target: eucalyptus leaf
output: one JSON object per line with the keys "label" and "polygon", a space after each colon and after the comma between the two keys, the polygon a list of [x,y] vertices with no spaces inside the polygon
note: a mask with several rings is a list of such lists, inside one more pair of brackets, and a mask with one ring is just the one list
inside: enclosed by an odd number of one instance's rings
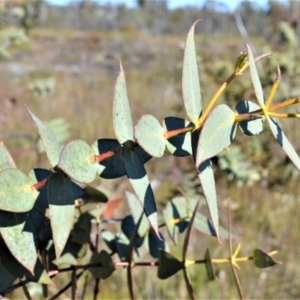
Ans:
{"label": "eucalyptus leaf", "polygon": [[[239,126],[242,132],[246,135],[251,136],[260,134],[263,130],[263,126],[264,116],[259,117],[261,118],[254,118],[249,120],[245,120],[238,123]],[[260,106],[250,101],[249,101],[244,100],[239,102],[236,106],[236,110],[239,114],[243,114],[250,113],[252,112],[260,109]]]}
{"label": "eucalyptus leaf", "polygon": [[14,161],[12,157],[5,146],[3,142],[3,141],[0,140],[0,171],[1,171],[5,169],[12,168],[16,168],[15,162]]}
{"label": "eucalyptus leaf", "polygon": [[277,264],[280,264],[274,258],[267,253],[259,249],[255,249],[254,252],[254,262],[256,267],[260,268],[264,268],[271,267]]}
{"label": "eucalyptus leaf", "polygon": [[200,87],[196,53],[195,48],[194,33],[194,29],[199,20],[197,20],[192,26],[189,31],[186,41],[184,53],[183,65],[182,76],[182,87],[184,104],[187,116],[191,122],[197,126],[198,120],[200,116],[202,108],[202,104]]}
{"label": "eucalyptus leaf", "polygon": [[[191,139],[191,132],[185,132],[187,133],[182,133],[166,140],[166,147],[169,152],[175,156],[181,157],[188,156],[192,154]],[[163,128],[167,131],[172,131],[176,130],[193,126],[190,122],[180,118],[174,117],[166,117],[163,122]]]}
{"label": "eucalyptus leaf", "polygon": [[144,211],[153,229],[158,236],[158,226],[156,205],[153,192],[145,169],[143,163],[138,155],[135,155],[134,151],[125,147],[122,152],[122,157],[125,168],[130,182],[139,200],[144,207]]}
{"label": "eucalyptus leaf", "polygon": [[32,273],[33,273],[37,258],[37,250],[35,244],[35,240],[34,233],[31,228],[26,227],[27,213],[13,213],[0,210],[0,232],[2,237],[5,242],[11,253],[18,261],[21,264]]}
{"label": "eucalyptus leaf", "polygon": [[147,114],[142,116],[135,127],[135,137],[139,145],[150,155],[154,157],[161,157],[164,153],[166,145],[166,139],[164,135],[164,130],[157,119],[151,115]]}
{"label": "eucalyptus leaf", "polygon": [[81,140],[75,140],[65,145],[62,152],[59,160],[58,167],[63,170],[66,174],[76,181],[84,183],[88,183],[92,182],[95,178],[99,170],[98,164],[95,158],[95,155],[91,147],[85,142]]}
{"label": "eucalyptus leaf", "polygon": [[159,251],[158,264],[159,262],[158,269],[158,278],[161,279],[166,279],[172,276],[182,269],[183,269],[184,266],[185,265],[170,253],[160,249]]}
{"label": "eucalyptus leaf", "polygon": [[134,139],[133,128],[130,108],[127,93],[125,77],[124,70],[120,61],[120,71],[115,87],[115,92],[113,106],[113,124],[115,133],[118,140],[120,144],[122,144],[129,140],[133,141]]}
{"label": "eucalyptus leaf", "polygon": [[53,133],[49,130],[47,126],[40,121],[30,110],[26,107],[37,128],[44,145],[46,153],[52,167],[56,166],[59,160],[61,148]]}
{"label": "eucalyptus leaf", "polygon": [[51,226],[53,234],[54,245],[55,247],[56,257],[58,260],[64,248],[71,230],[73,223],[75,208],[74,201],[74,197],[73,190],[70,178],[66,177],[62,174],[56,173],[51,176],[49,183],[49,211]]}
{"label": "eucalyptus leaf", "polygon": [[262,86],[260,81],[258,73],[253,55],[253,54],[249,46],[250,45],[246,45],[248,53],[248,58],[251,76],[252,81],[254,88],[256,96],[256,97],[261,108],[264,109],[265,106],[264,101],[265,103],[264,98]]}
{"label": "eucalyptus leaf", "polygon": [[278,123],[274,118],[267,116],[266,117],[272,132],[274,136],[277,140],[280,145],[283,149],[286,154],[290,159],[299,171],[300,171],[300,159],[294,148],[287,138],[285,134],[282,130]]}
{"label": "eucalyptus leaf", "polygon": [[221,152],[230,145],[235,136],[236,130],[235,114],[227,105],[221,104],[214,108],[214,109],[208,117],[205,122],[201,131],[200,136],[198,141],[196,161],[196,165],[199,166],[203,162],[208,159],[213,157]]}
{"label": "eucalyptus leaf", "polygon": [[32,209],[36,200],[38,196],[39,192],[32,187],[33,183],[25,174],[18,170],[13,168],[11,169],[6,169],[0,172],[0,209],[5,211],[16,212],[26,212]]}
{"label": "eucalyptus leaf", "polygon": [[149,223],[144,213],[143,207],[140,202],[136,195],[132,193],[126,191],[126,196],[129,207],[135,224],[137,224],[140,217],[143,214],[142,220],[138,230],[138,233],[140,237],[144,237],[145,235],[149,230]]}
{"label": "eucalyptus leaf", "polygon": [[105,250],[101,250],[99,254],[96,250],[92,255],[90,261],[91,264],[94,264],[98,263],[102,265],[96,267],[92,267],[88,269],[92,274],[95,279],[100,278],[105,280],[106,279],[111,276],[111,274],[115,271],[115,267],[113,261],[111,257]]}
{"label": "eucalyptus leaf", "polygon": [[219,241],[219,218],[218,213],[217,198],[215,182],[213,169],[211,160],[207,160],[201,164],[198,169],[199,174],[198,175],[205,198],[208,208],[212,222],[216,235]]}

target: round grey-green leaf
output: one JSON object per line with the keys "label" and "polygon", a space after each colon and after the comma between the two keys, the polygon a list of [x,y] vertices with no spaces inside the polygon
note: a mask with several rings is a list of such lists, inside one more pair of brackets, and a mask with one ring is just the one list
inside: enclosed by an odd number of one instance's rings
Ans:
{"label": "round grey-green leaf", "polygon": [[0,209],[5,211],[16,212],[26,212],[32,209],[37,198],[39,193],[36,189],[33,188],[33,183],[25,174],[20,171],[16,169],[6,169],[0,172]]}
{"label": "round grey-green leaf", "polygon": [[156,118],[151,115],[142,115],[135,128],[135,137],[139,145],[149,154],[154,157],[160,157],[164,154],[166,143],[166,139],[164,135],[165,130],[164,130],[159,122]]}

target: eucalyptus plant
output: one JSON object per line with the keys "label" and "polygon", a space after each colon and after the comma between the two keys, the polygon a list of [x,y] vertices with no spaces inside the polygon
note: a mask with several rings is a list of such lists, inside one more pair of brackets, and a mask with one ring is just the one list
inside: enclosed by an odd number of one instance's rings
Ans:
{"label": "eucalyptus plant", "polygon": [[[247,52],[240,54],[230,75],[211,98],[207,106],[203,108],[195,48],[194,30],[198,20],[192,26],[187,36],[183,59],[182,82],[183,103],[187,119],[169,116],[161,122],[151,115],[145,114],[133,125],[126,87],[125,73],[120,60],[120,70],[115,87],[113,103],[113,125],[116,139],[98,139],[91,146],[82,140],[72,140],[62,147],[48,127],[26,107],[37,128],[51,166],[51,170],[35,168],[27,175],[18,169],[4,144],[0,142],[0,279],[0,294],[3,296],[22,285],[26,295],[30,297],[25,285],[30,282],[37,282],[45,286],[53,283],[51,278],[65,272],[71,272],[70,284],[60,289],[58,296],[68,288],[72,289],[72,299],[76,294],[76,281],[89,269],[96,282],[108,278],[118,266],[126,267],[130,296],[135,298],[132,274],[134,266],[148,266],[157,267],[159,279],[167,279],[182,269],[188,295],[193,299],[197,298],[187,268],[195,264],[204,264],[209,281],[217,278],[214,269],[216,264],[229,263],[232,267],[240,297],[244,297],[236,271],[238,263],[253,260],[256,267],[263,268],[278,264],[274,257],[275,251],[268,253],[255,248],[252,256],[239,257],[240,245],[233,251],[230,226],[227,230],[219,225],[218,205],[212,158],[231,147],[238,127],[246,135],[254,138],[263,132],[265,122],[269,126],[275,138],[299,171],[300,159],[279,125],[277,118],[299,118],[298,113],[279,113],[278,110],[300,102],[298,96],[272,104],[280,81],[280,68],[276,69],[276,78],[268,96],[265,98],[255,62],[271,54],[263,55],[255,59],[250,48],[246,45]],[[199,212],[199,199],[190,199],[184,195],[171,198],[163,210],[164,223],[159,222],[154,194],[144,165],[152,158],[161,158],[166,152],[177,157],[192,156],[210,218]],[[119,220],[111,219],[111,211],[118,207],[121,199],[108,199],[102,192],[90,185],[99,176],[104,179],[115,179],[126,175],[135,193],[125,192],[131,214]],[[193,227],[214,238],[221,244],[224,239],[229,239],[229,258],[212,258],[209,249],[204,249],[202,258],[188,259],[189,253],[188,248]],[[215,104],[228,85],[249,68],[256,99],[239,101],[234,108],[224,104]],[[185,233],[181,260],[170,252],[167,240],[161,233],[161,227],[166,227],[172,241],[177,246],[179,234]],[[121,222],[121,232],[114,234],[106,229],[99,231],[99,223],[105,228],[106,222]],[[139,262],[139,249],[143,244],[156,261],[148,262]],[[80,264],[80,260],[89,253],[88,248],[92,253],[88,264]],[[99,238],[103,239],[111,252],[99,248]],[[82,208],[88,203],[94,203],[94,209],[83,212]],[[91,239],[92,226],[96,226],[96,242]],[[60,268],[60,264],[69,264],[68,268]],[[18,277],[21,282],[13,284]],[[48,295],[45,287],[44,296]]]}

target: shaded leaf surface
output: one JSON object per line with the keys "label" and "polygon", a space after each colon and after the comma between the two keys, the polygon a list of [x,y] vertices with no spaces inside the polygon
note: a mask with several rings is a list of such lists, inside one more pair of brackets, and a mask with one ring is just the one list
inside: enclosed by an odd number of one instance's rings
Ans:
{"label": "shaded leaf surface", "polygon": [[21,264],[32,273],[33,273],[37,258],[37,250],[35,246],[35,241],[34,232],[30,231],[33,229],[25,226],[27,215],[26,213],[13,213],[2,211],[0,209],[0,232],[2,237],[5,242],[11,253],[18,261]]}
{"label": "shaded leaf surface", "polygon": [[[166,141],[166,146],[169,152],[175,156],[181,157],[188,156],[192,154],[191,139],[191,132],[186,132],[168,139]],[[167,131],[171,131],[183,128],[190,127],[191,123],[183,119],[175,117],[166,117],[163,122],[163,128]]]}
{"label": "shaded leaf surface", "polygon": [[90,269],[89,270],[92,274],[95,279],[99,278],[104,279],[106,279],[111,276],[111,274],[115,271],[115,267],[111,257],[105,250],[101,250],[99,254],[96,250],[92,255],[90,261],[90,263],[100,263],[101,265],[102,266],[88,268]]}
{"label": "shaded leaf surface", "polygon": [[75,210],[73,189],[72,186],[71,181],[69,178],[57,173],[56,173],[51,176],[49,183],[48,191],[49,195],[49,212],[52,231],[56,254],[56,258],[59,258],[64,248],[66,243],[73,224],[74,214]]}
{"label": "shaded leaf surface", "polygon": [[138,155],[135,155],[134,151],[129,150],[131,149],[124,148],[122,152],[122,156],[124,165],[130,182],[139,200],[142,204],[144,208],[144,211],[154,231],[158,234],[157,211],[153,192],[146,172],[143,163]]}
{"label": "shaded leaf surface", "polygon": [[[263,130],[263,125],[264,117],[262,116],[261,118],[257,119],[241,121],[238,124],[242,132],[246,135],[251,136],[260,134]],[[260,109],[260,106],[250,101],[249,101],[244,100],[239,102],[236,106],[236,111],[240,114],[250,113],[252,112]]]}
{"label": "shaded leaf surface", "polygon": [[261,268],[265,268],[273,266],[279,263],[271,256],[267,253],[259,249],[255,249],[254,252],[254,262],[256,267]]}
{"label": "shaded leaf surface", "polygon": [[158,278],[161,279],[166,279],[172,276],[182,269],[183,269],[184,266],[182,262],[181,262],[175,257],[171,254],[161,249],[159,252],[158,263],[159,261],[158,272]]}
{"label": "shaded leaf surface", "polygon": [[300,159],[298,155],[292,145],[289,141],[279,125],[277,121],[273,118],[266,116],[268,117],[266,117],[272,132],[274,136],[287,155],[299,171],[300,171]]}
{"label": "shaded leaf surface", "polygon": [[216,279],[216,274],[215,276],[214,268],[210,253],[209,249],[207,249],[205,253],[205,266],[208,279],[208,280],[212,281],[212,280]]}

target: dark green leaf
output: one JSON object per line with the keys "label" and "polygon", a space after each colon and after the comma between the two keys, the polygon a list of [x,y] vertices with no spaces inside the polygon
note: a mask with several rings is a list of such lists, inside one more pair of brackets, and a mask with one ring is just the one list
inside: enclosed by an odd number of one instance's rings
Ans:
{"label": "dark green leaf", "polygon": [[112,232],[106,230],[102,230],[101,232],[101,236],[102,238],[105,242],[108,247],[113,253],[117,252],[116,243],[116,239],[115,235],[111,233]]}
{"label": "dark green leaf", "polygon": [[182,269],[183,269],[184,265],[182,262],[181,262],[171,254],[161,249],[159,251],[158,263],[159,261],[158,272],[158,278],[161,279],[166,279],[172,276]]}
{"label": "dark green leaf", "polygon": [[[175,156],[181,157],[188,156],[192,154],[191,141],[191,132],[186,132],[168,139],[166,141],[166,146],[169,152]],[[183,119],[175,117],[168,117],[164,119],[163,124],[163,128],[167,131],[171,131],[180,129],[193,126],[191,123]]]}
{"label": "dark green leaf", "polygon": [[16,276],[20,278],[24,278],[34,282],[38,282],[42,284],[52,284],[52,282],[39,259],[39,257],[36,261],[36,263],[32,274],[14,258],[4,243],[0,243],[0,253],[1,261],[6,269],[9,270]]}
{"label": "dark green leaf", "polygon": [[[137,221],[136,225],[133,218],[131,215],[127,215],[129,216],[124,217],[122,221],[121,226],[122,231],[126,236],[129,240],[130,239],[138,223]],[[138,235],[138,232],[135,239],[135,241],[134,246],[137,248],[141,246],[143,243],[143,238]],[[141,215],[140,216],[141,218]],[[139,222],[139,219],[138,220]]]}
{"label": "dark green leaf", "polygon": [[1,262],[0,263],[0,276],[1,280],[0,281],[0,294],[4,294],[3,293],[6,289],[10,287],[17,278],[18,277],[14,275],[7,270]]}
{"label": "dark green leaf", "polygon": [[102,265],[96,267],[92,267],[88,269],[92,274],[95,279],[99,278],[104,279],[106,279],[111,276],[111,274],[115,271],[115,267],[113,261],[111,257],[105,250],[101,250],[99,254],[96,250],[92,255],[90,261],[91,265],[92,264],[98,263]]}
{"label": "dark green leaf", "polygon": [[205,266],[208,279],[208,280],[212,281],[212,280],[216,279],[215,272],[214,273],[214,268],[210,253],[209,249],[207,249],[205,255]]}
{"label": "dark green leaf", "polygon": [[0,231],[1,235],[10,251],[15,258],[26,268],[32,273],[33,273],[37,258],[37,251],[35,245],[34,237],[34,233],[29,230],[31,229],[25,226],[27,214],[23,213],[13,213],[2,211],[0,209]]}
{"label": "dark green leaf", "polygon": [[87,202],[105,203],[108,201],[108,197],[102,192],[100,190],[88,185],[84,189],[86,195],[82,197],[86,203]]}
{"label": "dark green leaf", "polygon": [[54,245],[55,245],[56,257],[58,260],[64,248],[66,243],[73,224],[74,214],[75,210],[73,189],[72,184],[70,178],[58,173],[56,173],[51,176],[48,187],[49,189],[49,211],[51,226],[53,234]]}
{"label": "dark green leaf", "polygon": [[259,249],[255,249],[254,252],[254,262],[256,267],[260,268],[264,268],[271,267],[275,265],[281,263],[279,262],[278,262],[271,256],[267,253]]}
{"label": "dark green leaf", "polygon": [[300,171],[300,159],[298,155],[292,145],[289,141],[276,120],[267,116],[267,120],[270,126],[272,132],[274,136],[277,140],[280,145],[283,149],[286,154],[290,159],[299,171]]}
{"label": "dark green leaf", "polygon": [[122,152],[122,157],[125,168],[130,182],[139,200],[142,204],[144,208],[144,211],[153,229],[156,233],[158,235],[157,211],[154,197],[152,189],[146,172],[143,163],[138,155],[135,154],[135,152],[125,147]]}
{"label": "dark green leaf", "polygon": [[148,235],[146,235],[145,245],[150,254],[153,258],[158,258],[159,256],[159,250],[161,249],[168,252],[169,250],[169,248],[167,242],[161,232],[160,231],[160,235],[161,239],[159,239],[155,233],[151,231],[150,231]]}
{"label": "dark green leaf", "polygon": [[[254,118],[250,120],[245,120],[238,123],[241,130],[245,135],[251,136],[260,134],[263,130],[263,125],[264,117],[262,116],[259,118]],[[260,109],[260,106],[250,101],[249,101],[244,100],[239,102],[236,106],[236,110],[239,114],[243,114],[250,113],[252,112]]]}

